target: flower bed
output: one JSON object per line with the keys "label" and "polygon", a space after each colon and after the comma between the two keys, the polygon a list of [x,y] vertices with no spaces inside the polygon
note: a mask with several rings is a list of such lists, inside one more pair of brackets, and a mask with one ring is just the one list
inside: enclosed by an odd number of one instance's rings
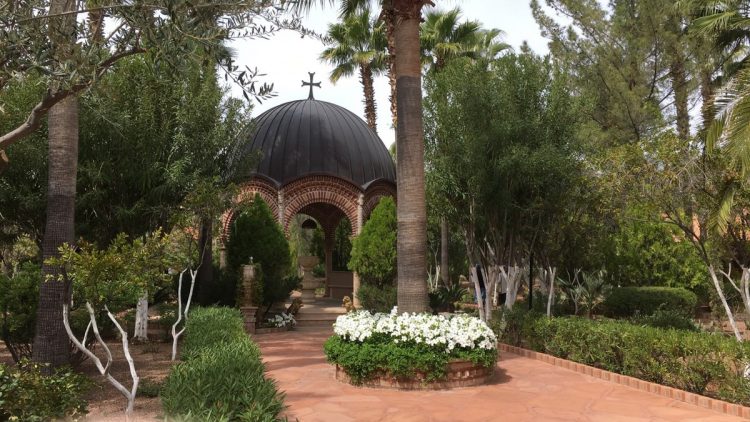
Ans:
{"label": "flower bed", "polygon": [[497,340],[491,329],[479,319],[465,315],[437,316],[426,314],[397,314],[395,308],[390,314],[361,311],[339,316],[334,326],[334,335],[325,343],[325,351],[328,361],[337,365],[337,378],[359,385],[374,385],[401,388],[415,388],[435,386],[439,388],[473,385],[485,382],[492,374],[497,360]]}

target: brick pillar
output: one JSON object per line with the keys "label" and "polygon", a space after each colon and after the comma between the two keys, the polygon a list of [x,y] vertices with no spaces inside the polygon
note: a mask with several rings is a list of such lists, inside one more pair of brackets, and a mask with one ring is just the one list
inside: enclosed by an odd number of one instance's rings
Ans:
{"label": "brick pillar", "polygon": [[[357,203],[357,207],[356,220],[352,225],[352,238],[358,236],[361,232],[363,224],[364,213],[363,210],[364,196],[361,192],[358,197]],[[357,296],[361,281],[358,274],[355,271],[352,278],[353,280],[353,295],[352,300],[355,308],[360,308],[361,306],[360,302]]]}
{"label": "brick pillar", "polygon": [[279,189],[278,194],[278,221],[283,231],[285,227],[285,220],[284,216],[285,210],[285,204],[284,191],[283,189]]}
{"label": "brick pillar", "polygon": [[326,296],[331,296],[331,292],[330,288],[333,269],[332,261],[333,257],[333,252],[335,241],[335,229],[331,229],[325,226],[324,230],[325,240],[324,238],[325,260],[326,282],[327,289]]}
{"label": "brick pillar", "polygon": [[258,307],[253,305],[252,290],[252,285],[255,280],[255,266],[251,264],[249,265],[242,265],[242,272],[243,295],[240,307],[243,318],[245,330],[248,334],[254,334],[256,330]]}
{"label": "brick pillar", "polygon": [[219,269],[223,271],[226,270],[227,264],[227,254],[226,245],[223,241],[219,247]]}

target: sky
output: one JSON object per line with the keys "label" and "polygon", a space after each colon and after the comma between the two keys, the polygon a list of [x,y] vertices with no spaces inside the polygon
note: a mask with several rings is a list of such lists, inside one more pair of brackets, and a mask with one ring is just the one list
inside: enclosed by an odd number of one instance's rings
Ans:
{"label": "sky", "polygon": [[[262,80],[273,84],[277,96],[265,101],[261,104],[255,103],[253,112],[254,116],[285,102],[307,98],[309,88],[301,86],[301,81],[310,79],[307,72],[315,72],[315,81],[322,81],[322,87],[314,90],[315,99],[327,101],[343,107],[364,118],[363,95],[361,85],[357,76],[339,80],[334,86],[328,78],[333,67],[317,60],[324,47],[320,41],[308,37],[302,38],[297,32],[281,31],[269,39],[246,39],[234,41],[230,46],[236,52],[236,64],[242,67],[246,65],[266,75]],[[528,0],[465,0],[461,1],[436,1],[442,10],[460,6],[465,19],[479,21],[484,28],[498,28],[505,31],[505,41],[517,50],[525,40],[537,54],[547,54],[547,40],[541,37],[539,28],[532,16]],[[388,99],[389,90],[387,78],[383,75],[375,80],[378,134],[387,147],[395,141],[395,135],[392,129]],[[318,7],[302,18],[304,26],[318,33],[325,33],[329,24],[337,21],[337,9],[333,7],[322,9]],[[242,96],[237,87],[233,87],[233,96]]]}

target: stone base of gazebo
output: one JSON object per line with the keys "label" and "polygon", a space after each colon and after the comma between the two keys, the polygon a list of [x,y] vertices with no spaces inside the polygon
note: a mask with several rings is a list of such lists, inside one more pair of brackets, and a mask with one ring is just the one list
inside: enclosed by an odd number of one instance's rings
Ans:
{"label": "stone base of gazebo", "polygon": [[[485,384],[494,376],[494,368],[487,368],[469,361],[457,360],[449,363],[445,378],[438,381],[426,381],[424,374],[419,373],[413,378],[398,378],[386,373],[379,373],[358,385],[364,387],[397,389],[404,390],[440,390],[456,388],[477,386]],[[335,379],[345,383],[354,384],[344,369],[336,364],[335,371]]]}

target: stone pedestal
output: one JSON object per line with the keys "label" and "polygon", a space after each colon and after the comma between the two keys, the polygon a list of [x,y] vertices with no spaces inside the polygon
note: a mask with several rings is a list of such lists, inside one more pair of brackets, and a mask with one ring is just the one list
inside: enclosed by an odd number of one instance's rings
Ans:
{"label": "stone pedestal", "polygon": [[240,304],[240,309],[243,316],[245,331],[249,334],[254,334],[256,331],[258,308],[257,306],[253,306],[253,283],[255,282],[256,274],[254,265],[250,264],[242,266],[242,285],[243,295]]}
{"label": "stone pedestal", "polygon": [[240,310],[243,316],[244,325],[245,331],[249,334],[255,334],[256,332],[257,319],[258,309],[260,308],[253,306],[242,306]]}
{"label": "stone pedestal", "polygon": [[320,285],[320,279],[315,277],[312,272],[314,267],[319,263],[319,258],[315,256],[298,256],[298,261],[303,270],[302,291],[302,301],[309,303],[315,301],[315,291]]}

